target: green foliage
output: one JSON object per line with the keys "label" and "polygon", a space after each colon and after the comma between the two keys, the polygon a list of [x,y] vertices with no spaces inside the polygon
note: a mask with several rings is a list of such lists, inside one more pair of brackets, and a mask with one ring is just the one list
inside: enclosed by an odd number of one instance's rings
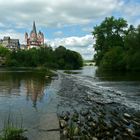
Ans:
{"label": "green foliage", "polygon": [[11,53],[9,50],[1,45],[0,46],[0,65],[4,65],[8,63]]}
{"label": "green foliage", "polygon": [[77,69],[81,67],[82,67],[83,63],[83,60],[80,54],[74,51],[68,50],[62,46],[60,46],[54,51],[55,61],[57,65],[58,63],[58,68],[61,69]]}
{"label": "green foliage", "polygon": [[12,66],[17,67],[15,66],[24,67],[46,67],[56,69],[76,69],[80,68],[83,64],[83,60],[80,54],[76,52],[68,50],[65,47],[61,46],[54,50],[50,47],[46,48],[35,49],[35,48],[27,50],[18,50],[16,53],[15,51],[11,52],[9,57],[7,57],[6,65],[8,66]]}
{"label": "green foliage", "polygon": [[0,56],[3,57],[7,57],[5,56],[9,55],[10,51],[6,48],[1,45],[0,46]]}
{"label": "green foliage", "polygon": [[[14,119],[15,118],[12,118],[10,113],[9,111],[8,118],[5,122],[4,120],[4,127],[0,134],[0,140],[28,140],[28,138],[23,135],[26,130],[27,132],[27,130],[22,128],[22,121],[19,128],[17,125],[17,122],[15,124]],[[15,120],[17,121],[17,119]]]}
{"label": "green foliage", "polygon": [[118,69],[116,70],[121,70],[125,69],[124,64],[123,58],[124,54],[123,53],[123,49],[121,47],[117,47],[117,46],[111,49],[106,53],[105,54],[100,64],[101,66],[102,67],[109,70],[113,70]]}
{"label": "green foliage", "polygon": [[0,136],[0,140],[27,140],[27,138],[23,136],[23,133],[27,130],[25,130],[21,128],[12,127],[8,127],[4,129],[3,132],[2,136]]}
{"label": "green foliage", "polygon": [[123,40],[126,31],[125,29],[127,26],[127,22],[123,19],[122,18],[116,19],[113,17],[107,17],[109,18],[105,18],[105,20],[98,26],[94,27],[94,31],[92,33],[94,37],[96,40],[96,44],[94,46],[97,53],[96,52],[95,60],[97,65],[99,65],[106,52],[110,50],[112,48],[116,46],[120,46],[123,47],[124,45],[123,46],[124,38]]}
{"label": "green foliage", "polygon": [[95,37],[96,41],[95,45],[94,45],[96,52],[94,59],[97,65],[104,69],[115,70],[140,70],[140,26],[139,26],[135,29],[132,24],[128,29],[127,24],[127,22],[123,19],[122,18],[116,19],[113,17],[108,17],[110,18],[105,18],[105,20],[98,26],[94,27],[93,36]]}

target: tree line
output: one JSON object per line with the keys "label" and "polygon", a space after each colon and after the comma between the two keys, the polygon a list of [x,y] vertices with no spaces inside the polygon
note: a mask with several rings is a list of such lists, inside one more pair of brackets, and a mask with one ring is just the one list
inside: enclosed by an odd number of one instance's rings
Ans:
{"label": "tree line", "polygon": [[13,67],[45,67],[55,69],[77,69],[83,66],[83,60],[80,54],[74,51],[69,50],[62,46],[60,46],[54,50],[53,51],[52,47],[42,47],[39,49],[32,48],[32,49],[27,50],[23,50],[11,51],[4,47],[0,46],[0,57],[1,61],[3,58],[4,62],[1,65]]}
{"label": "tree line", "polygon": [[95,48],[96,53],[94,56],[94,60],[96,63],[96,65],[103,69],[110,70],[136,71],[139,71],[140,69],[140,27],[139,25],[136,29],[133,25],[128,25],[127,21],[122,18],[115,19],[112,15],[112,17],[106,17],[104,21],[99,25],[94,27],[94,29],[92,33],[95,40],[94,48]]}

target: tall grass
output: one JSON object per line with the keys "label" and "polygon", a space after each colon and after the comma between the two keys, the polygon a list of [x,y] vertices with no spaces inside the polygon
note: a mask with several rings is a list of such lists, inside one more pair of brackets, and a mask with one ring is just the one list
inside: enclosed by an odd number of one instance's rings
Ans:
{"label": "tall grass", "polygon": [[9,113],[7,120],[4,121],[4,127],[1,132],[0,135],[0,140],[28,140],[27,137],[26,137],[23,135],[25,131],[28,131],[22,127],[23,122],[23,118],[21,116],[21,119],[20,126],[17,125],[19,125],[17,120],[17,118],[15,123],[11,116],[11,113]]}

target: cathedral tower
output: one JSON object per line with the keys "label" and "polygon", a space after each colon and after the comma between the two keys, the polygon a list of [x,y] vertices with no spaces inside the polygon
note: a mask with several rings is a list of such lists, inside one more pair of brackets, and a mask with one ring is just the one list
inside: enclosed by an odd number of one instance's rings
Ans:
{"label": "cathedral tower", "polygon": [[44,45],[44,35],[40,30],[38,34],[37,33],[36,25],[35,24],[35,20],[33,23],[32,31],[31,29],[30,36],[28,36],[28,33],[25,33],[25,38],[26,44],[28,49],[33,48],[39,48]]}

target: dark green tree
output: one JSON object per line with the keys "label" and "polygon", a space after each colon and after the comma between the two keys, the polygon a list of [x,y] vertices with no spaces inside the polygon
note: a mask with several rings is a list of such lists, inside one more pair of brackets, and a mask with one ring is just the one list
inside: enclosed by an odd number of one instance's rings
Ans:
{"label": "dark green tree", "polygon": [[22,50],[14,51],[10,53],[10,57],[9,57],[7,65],[10,66],[28,67],[44,67],[56,69],[77,69],[81,67],[83,63],[83,60],[80,54],[76,52],[69,50],[62,46],[60,46],[54,50],[50,47],[42,47],[39,49],[31,48],[33,49],[26,50]]}
{"label": "dark green tree", "polygon": [[92,33],[96,41],[96,42],[94,46],[95,50],[96,50],[96,54],[94,58],[96,63],[96,65],[100,65],[100,63],[104,56],[106,52],[107,52],[112,48],[116,46],[124,47],[124,37],[126,33],[127,22],[122,18],[116,19],[112,16],[112,17],[105,18],[105,19],[99,26],[95,26],[94,29],[94,31]]}
{"label": "dark green tree", "polygon": [[131,26],[131,31],[129,27],[128,31],[129,29],[129,33],[126,35],[125,40],[125,55],[124,59],[125,57],[126,66],[127,70],[140,70],[140,60],[139,62],[140,58],[140,26],[138,26],[135,30],[135,28]]}

